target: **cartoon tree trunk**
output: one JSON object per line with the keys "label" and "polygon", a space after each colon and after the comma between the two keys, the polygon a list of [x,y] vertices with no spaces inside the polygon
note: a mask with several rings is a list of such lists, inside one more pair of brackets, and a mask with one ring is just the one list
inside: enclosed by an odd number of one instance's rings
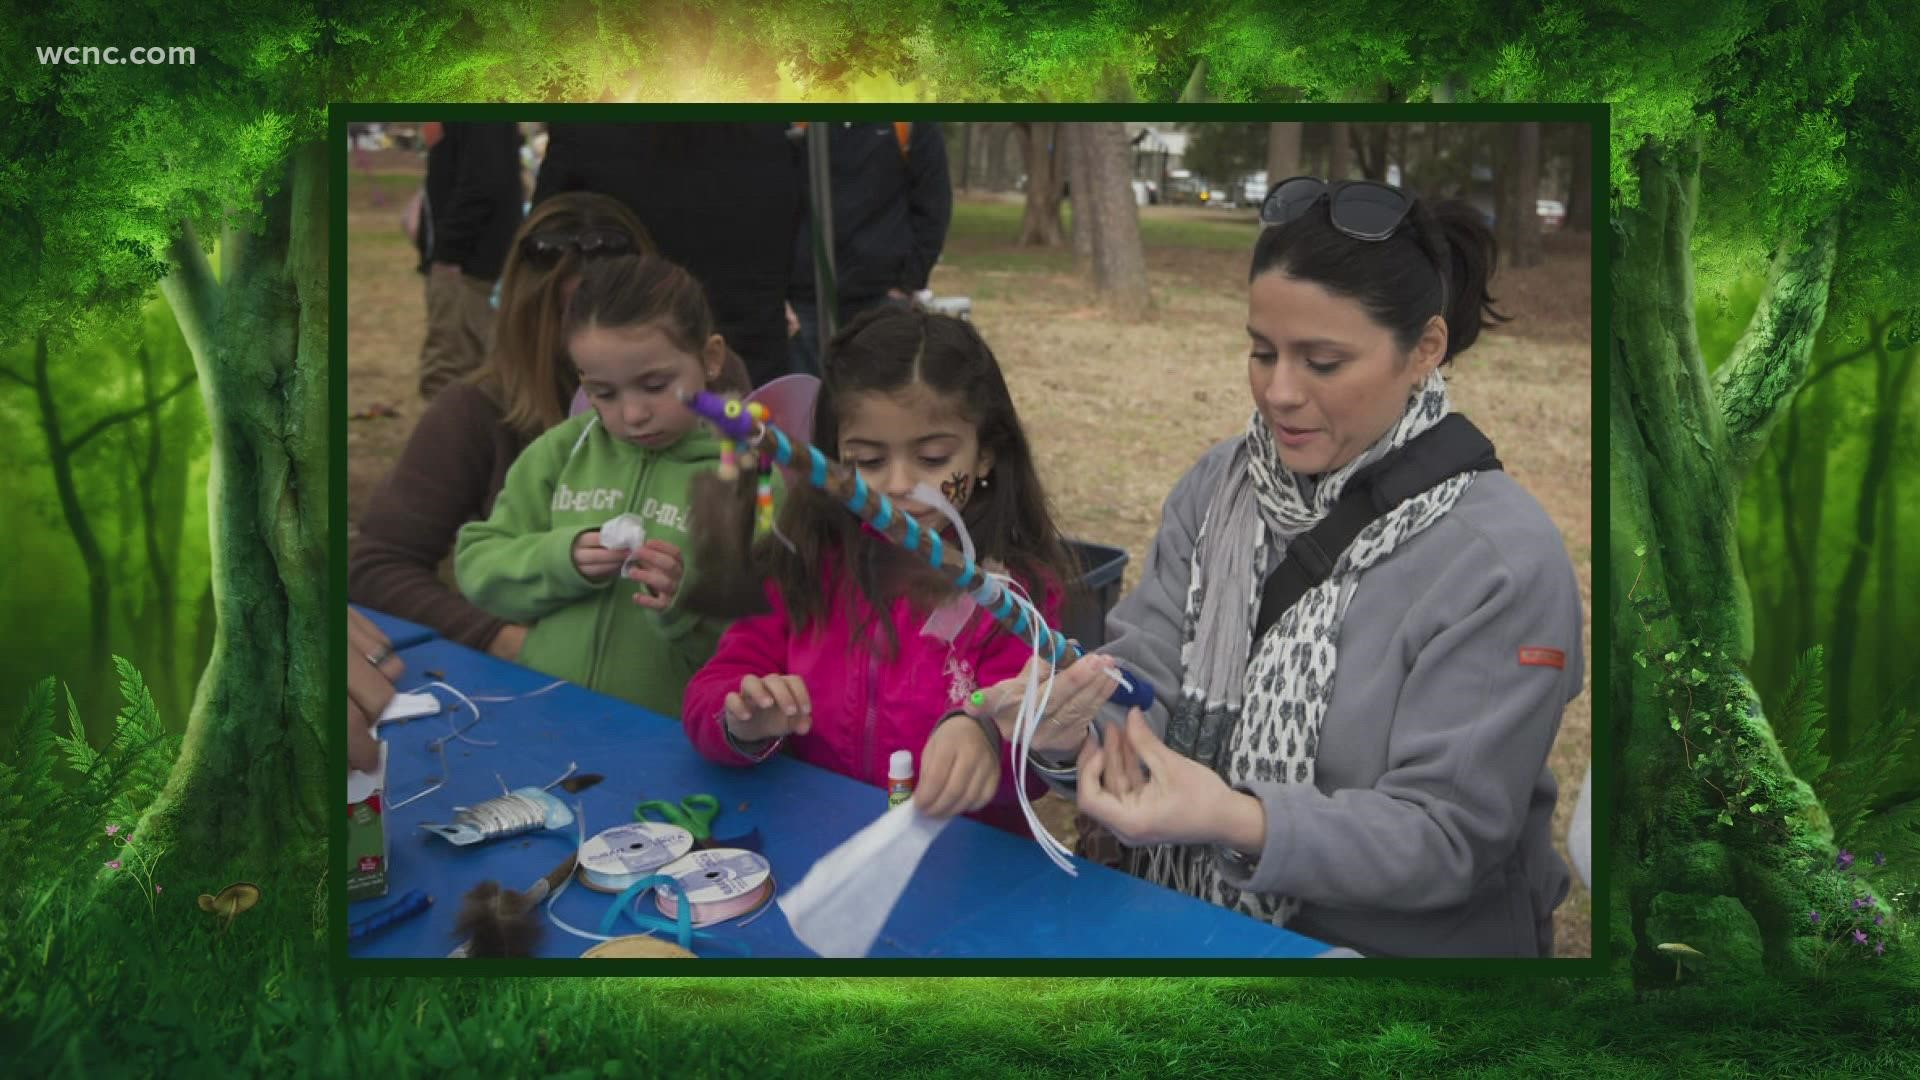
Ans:
{"label": "cartoon tree trunk", "polygon": [[75,694],[83,703],[96,704],[114,693],[110,677],[112,585],[104,550],[83,503],[74,467],[79,453],[99,436],[137,417],[149,414],[192,383],[188,377],[157,398],[150,395],[141,406],[111,412],[70,436],[55,398],[51,369],[49,334],[43,327],[36,337],[31,378],[0,368],[0,373],[34,391],[42,436],[46,446],[62,514],[72,536],[86,576],[89,619],[89,645],[84,672]]}
{"label": "cartoon tree trunk", "polygon": [[276,187],[264,198],[260,236],[231,229],[223,239],[219,280],[191,228],[183,225],[169,252],[173,268],[161,285],[195,360],[212,437],[210,488],[215,641],[192,708],[179,760],[142,828],[172,833],[179,858],[256,857],[290,841],[322,836],[326,768],[328,579],[327,362],[328,165],[324,143],[296,146]]}
{"label": "cartoon tree trunk", "polygon": [[[1730,356],[1710,377],[1695,333],[1690,240],[1698,197],[1699,142],[1643,146],[1636,158],[1641,203],[1616,219],[1610,362],[1613,654],[1611,679],[1616,787],[1611,940],[1616,958],[1633,958],[1650,971],[1659,912],[1729,897],[1748,918],[1734,916],[1726,932],[1734,943],[1752,946],[1776,972],[1797,968],[1789,921],[1806,910],[1799,857],[1831,847],[1830,829],[1812,792],[1786,765],[1748,675],[1754,628],[1735,530],[1738,486],[1802,381],[1825,310],[1835,257],[1837,225],[1833,218],[1779,243],[1758,309]],[[1697,718],[1682,705],[1679,730],[1673,726],[1676,699],[1711,712],[1729,754],[1737,741],[1745,767],[1765,780],[1765,802],[1739,800],[1705,782],[1699,760],[1716,736],[1693,733]],[[1686,650],[1680,674],[1647,653],[1665,644]]]}

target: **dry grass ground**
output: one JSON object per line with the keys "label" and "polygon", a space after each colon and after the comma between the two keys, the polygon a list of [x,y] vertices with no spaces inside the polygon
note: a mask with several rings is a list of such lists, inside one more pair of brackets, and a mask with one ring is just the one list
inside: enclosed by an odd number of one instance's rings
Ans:
{"label": "dry grass ground", "polygon": [[[1255,231],[1250,216],[1193,208],[1152,207],[1142,215],[1157,308],[1151,320],[1122,324],[1105,315],[1064,252],[1014,248],[1019,206],[1002,198],[962,199],[933,288],[938,294],[971,296],[975,322],[1001,361],[1067,535],[1126,549],[1130,557],[1124,584],[1135,583],[1168,490],[1206,448],[1242,429],[1250,407],[1246,385],[1245,268]],[[1547,264],[1494,279],[1494,293],[1515,321],[1486,335],[1462,358],[1451,381],[1455,402],[1494,439],[1507,470],[1536,496],[1559,526],[1578,573],[1584,603],[1591,612],[1592,409],[1588,318],[1591,279],[1584,236],[1549,236]],[[396,456],[420,411],[414,383],[425,303],[412,249],[398,228],[399,205],[418,180],[418,170],[401,159],[349,177],[348,414],[379,404],[395,407],[400,417],[348,424],[349,513],[356,521],[368,493]],[[1550,761],[1563,791],[1553,833],[1561,838],[1591,751],[1590,691],[1567,710]],[[1591,952],[1590,898],[1577,881],[1557,920],[1557,954],[1585,956]],[[1056,832],[1067,829],[1071,807],[1052,799],[1045,815]]]}

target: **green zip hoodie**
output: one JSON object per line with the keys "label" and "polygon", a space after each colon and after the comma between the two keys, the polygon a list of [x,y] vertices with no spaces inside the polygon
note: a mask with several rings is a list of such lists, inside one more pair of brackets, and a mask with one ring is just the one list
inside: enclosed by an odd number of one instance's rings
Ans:
{"label": "green zip hoodie", "polygon": [[683,575],[679,595],[685,596],[698,570],[687,536],[692,478],[718,464],[721,442],[703,425],[659,451],[640,447],[611,436],[590,410],[542,434],[513,462],[489,518],[463,526],[455,549],[457,586],[477,607],[530,628],[517,662],[670,717],[678,717],[685,684],[714,652],[724,623],[669,608],[660,613],[633,603],[638,584],[620,576],[595,582],[582,576],[571,558],[574,539],[625,512],[642,517],[647,538],[673,542],[683,553]]}

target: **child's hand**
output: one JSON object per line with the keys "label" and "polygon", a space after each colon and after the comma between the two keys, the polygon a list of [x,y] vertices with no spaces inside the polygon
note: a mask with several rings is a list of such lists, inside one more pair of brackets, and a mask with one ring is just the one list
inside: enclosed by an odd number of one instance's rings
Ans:
{"label": "child's hand", "polygon": [[601,543],[599,529],[584,531],[575,540],[572,547],[573,563],[582,576],[590,581],[617,574],[627,557],[627,552],[605,548]]}
{"label": "child's hand", "polygon": [[631,553],[633,562],[625,575],[631,580],[652,589],[651,594],[643,590],[634,592],[633,601],[641,606],[663,611],[673,603],[683,572],[683,564],[680,550],[670,542],[657,539],[647,539],[642,546]]}
{"label": "child's hand", "polygon": [[930,817],[941,818],[977,810],[989,803],[998,788],[1000,775],[999,753],[975,721],[963,714],[956,714],[937,726],[921,752],[921,773],[913,797],[920,811]]}
{"label": "child's hand", "polygon": [[738,692],[729,693],[725,700],[726,726],[736,741],[751,742],[790,734],[806,734],[811,726],[810,698],[803,681],[797,676],[775,674],[762,677],[748,675],[743,678]]}

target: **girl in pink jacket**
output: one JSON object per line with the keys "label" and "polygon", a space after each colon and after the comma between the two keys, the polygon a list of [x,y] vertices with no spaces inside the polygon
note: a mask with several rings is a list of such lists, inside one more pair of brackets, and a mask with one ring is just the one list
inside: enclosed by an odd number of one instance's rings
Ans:
{"label": "girl in pink jacket", "polygon": [[[687,685],[681,719],[692,744],[710,761],[746,766],[765,760],[784,745],[801,760],[884,787],[891,753],[909,749],[917,760],[916,803],[931,816],[966,813],[1025,836],[1028,831],[1013,784],[1026,783],[1031,798],[1046,791],[1038,777],[1009,775],[997,728],[962,711],[972,691],[1019,674],[1033,652],[919,559],[866,527],[846,508],[811,488],[794,484],[782,511],[779,530],[793,546],[772,545],[766,590],[773,611],[737,620],[722,636],[715,654]],[[986,344],[965,321],[889,305],[856,317],[829,345],[811,440],[822,452],[852,466],[901,511],[958,543],[948,518],[911,493],[922,484],[939,491],[964,519],[978,562],[989,570],[1008,570],[1051,624],[1057,622],[1071,570],[1001,371]]]}

